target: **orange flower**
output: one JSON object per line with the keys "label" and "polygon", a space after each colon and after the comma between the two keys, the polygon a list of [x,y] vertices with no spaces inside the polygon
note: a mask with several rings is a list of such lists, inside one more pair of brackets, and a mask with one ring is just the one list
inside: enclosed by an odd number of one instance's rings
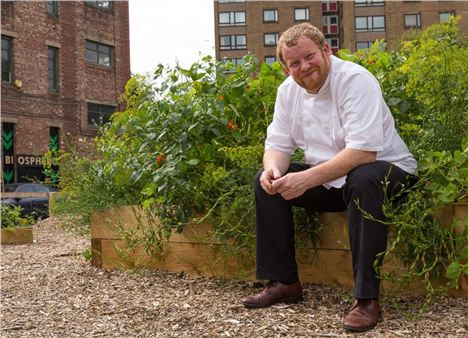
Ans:
{"label": "orange flower", "polygon": [[219,95],[218,98],[220,100],[224,100],[224,96],[223,95]]}
{"label": "orange flower", "polygon": [[162,162],[164,162],[166,158],[164,154],[160,154],[162,155],[157,156],[156,161],[156,162],[159,166]]}
{"label": "orange flower", "polygon": [[232,118],[227,124],[226,127],[229,129],[233,129],[231,130],[236,131],[238,129],[238,125],[233,123],[234,122]]}

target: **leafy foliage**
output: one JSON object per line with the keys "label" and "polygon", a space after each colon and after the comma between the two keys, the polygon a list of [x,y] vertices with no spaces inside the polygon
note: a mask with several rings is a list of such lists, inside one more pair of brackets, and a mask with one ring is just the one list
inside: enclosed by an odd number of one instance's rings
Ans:
{"label": "leafy foliage", "polygon": [[4,204],[0,204],[1,216],[1,228],[14,227],[23,227],[32,225],[36,221],[31,217],[25,216],[21,216],[21,206],[12,206]]}
{"label": "leafy foliage", "polygon": [[[54,210],[84,215],[112,206],[127,204],[141,204],[150,215],[156,215],[161,221],[160,228],[151,230],[142,238],[126,238],[144,245],[148,252],[158,253],[173,229],[179,230],[196,215],[201,215],[195,222],[209,217],[215,228],[215,235],[229,244],[226,254],[242,256],[252,261],[254,249],[254,201],[251,181],[261,164],[266,126],[271,120],[278,86],[285,78],[279,63],[259,65],[253,57],[247,55],[242,66],[236,66],[227,61],[218,62],[207,56],[187,69],[177,66],[173,68],[157,67],[152,78],[136,75],[128,82],[123,97],[128,109],[113,115],[111,123],[103,127],[100,137],[96,139],[94,156],[86,158],[72,152],[60,154],[60,181],[65,194]],[[419,161],[420,179],[414,187],[406,190],[406,202],[394,204],[392,200],[384,207],[389,223],[392,245],[384,255],[398,257],[409,266],[409,272],[399,277],[388,275],[392,280],[401,282],[416,277],[423,277],[430,295],[437,293],[431,282],[434,277],[448,276],[453,286],[466,268],[462,261],[466,254],[466,232],[456,233],[440,226],[435,216],[443,204],[454,201],[467,201],[467,154],[462,139],[467,137],[467,90],[466,40],[458,28],[458,19],[452,19],[448,24],[436,25],[421,34],[408,35],[398,51],[388,51],[383,41],[376,42],[371,48],[354,53],[344,50],[340,51],[340,57],[361,64],[372,72],[380,83],[401,135]],[[320,228],[302,227],[315,217],[296,210],[297,232],[312,239]],[[294,158],[302,157],[299,151]]]}

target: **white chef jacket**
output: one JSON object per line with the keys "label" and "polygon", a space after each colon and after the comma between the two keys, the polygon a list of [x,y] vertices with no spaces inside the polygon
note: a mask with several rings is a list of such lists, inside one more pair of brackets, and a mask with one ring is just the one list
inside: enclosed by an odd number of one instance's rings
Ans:
{"label": "white chef jacket", "polygon": [[[417,174],[417,163],[407,147],[396,131],[391,113],[383,98],[379,83],[373,75],[363,67],[351,62],[342,60],[331,55],[331,67],[325,83],[317,94],[311,94],[297,84],[290,75],[279,87],[275,105],[273,120],[267,130],[267,137],[265,143],[265,150],[274,149],[284,152],[292,156],[297,147],[304,151],[306,163],[315,166],[330,159],[344,149],[349,148],[365,151],[377,151],[377,160],[386,161],[392,163],[408,173]],[[345,183],[346,175],[323,185],[339,188]]]}

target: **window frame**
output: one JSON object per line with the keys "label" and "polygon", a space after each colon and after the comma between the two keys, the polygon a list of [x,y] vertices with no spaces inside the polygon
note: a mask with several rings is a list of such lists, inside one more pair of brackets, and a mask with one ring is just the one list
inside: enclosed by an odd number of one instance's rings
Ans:
{"label": "window frame", "polygon": [[359,1],[354,1],[355,8],[356,7],[361,7],[378,6],[383,6],[385,5],[385,1],[383,0],[363,0]]}
{"label": "window frame", "polygon": [[[367,49],[371,47],[373,43],[372,41],[356,41],[356,46],[355,44],[356,50],[356,51],[359,50],[363,49]],[[368,46],[364,48],[358,48],[358,44],[365,44]]]}
{"label": "window frame", "polygon": [[[12,83],[13,81],[13,38],[5,35],[1,35],[2,42],[1,49],[1,54],[2,58],[1,63],[1,82],[4,83]],[[8,42],[8,47],[4,49],[4,41]],[[4,79],[4,74],[8,74],[8,80]],[[4,54],[4,50],[7,55],[7,59],[3,58]]]}
{"label": "window frame", "polygon": [[[336,1],[322,1],[322,12],[337,12],[338,10],[338,1],[334,0]],[[334,9],[330,7],[335,7]],[[335,6],[332,6],[333,5]]]}
{"label": "window frame", "polygon": [[236,66],[236,67],[240,65],[243,65],[245,62],[243,58],[228,58],[228,60]]}
{"label": "window frame", "polygon": [[275,62],[277,61],[277,60],[276,56],[272,55],[265,55],[264,58],[264,63],[268,64],[269,65],[270,65]]}
{"label": "window frame", "polygon": [[[296,7],[298,8],[294,8],[294,21],[299,22],[310,21],[310,9],[307,7]],[[297,16],[297,11],[301,11],[301,10],[305,11],[306,17],[305,19],[298,19]]]}
{"label": "window frame", "polygon": [[[340,42],[338,37],[326,37],[326,40],[330,47],[331,48],[335,48],[339,49],[340,47]],[[336,40],[337,44],[338,45],[334,46],[332,45],[332,41]]]}
{"label": "window frame", "polygon": [[[279,14],[278,9],[264,9],[263,12],[263,22],[266,23],[277,23],[279,20]],[[266,20],[265,18],[265,14],[268,12],[273,12],[274,14],[274,19],[272,20]]]}
{"label": "window frame", "polygon": [[[59,64],[59,49],[55,47],[51,46],[47,46],[48,58],[47,57],[48,63],[48,91],[53,92],[58,92],[59,90],[59,83],[58,79],[59,69],[58,70]],[[53,54],[52,61],[51,59],[51,51]],[[52,63],[52,70],[51,67],[51,61]],[[51,84],[51,80],[52,82],[52,87]],[[52,76],[51,74],[52,71]]]}
{"label": "window frame", "polygon": [[[246,11],[224,11],[218,13],[218,24],[220,27],[239,26],[245,26],[246,24]],[[236,19],[236,14],[238,13],[243,13],[244,15],[244,21],[241,21],[237,22]],[[228,14],[229,18],[229,20],[227,23],[221,22],[221,15],[224,14]]]}
{"label": "window frame", "polygon": [[[102,67],[109,68],[113,67],[114,63],[113,58],[114,51],[114,47],[110,45],[87,39],[85,41],[85,59],[88,64],[90,64]],[[101,63],[100,60],[100,55],[104,55],[108,56],[109,60],[109,64]],[[88,52],[96,53],[96,61],[92,60],[93,59],[88,58]],[[98,48],[102,47],[101,48],[105,47],[109,49],[109,53],[106,53]],[[92,44],[96,46],[96,48],[94,49],[87,48]]]}
{"label": "window frame", "polygon": [[[238,50],[247,49],[247,38],[246,34],[240,34],[236,35],[220,35],[219,46],[220,50]],[[238,37],[244,37],[245,41],[245,44],[238,44]],[[222,42],[224,38],[229,38],[229,44],[225,46]]]}
{"label": "window frame", "polygon": [[[407,29],[416,28],[418,29],[422,27],[421,22],[421,13],[419,12],[415,12],[411,13],[404,13],[404,28]],[[413,16],[415,16],[416,21],[416,25],[408,25],[407,22],[407,18]]]}
{"label": "window frame", "polygon": [[[264,33],[264,37],[263,42],[264,42],[264,46],[277,46],[279,38],[279,33],[273,32],[275,33],[271,33],[272,32],[268,33]],[[272,36],[274,41],[274,43],[267,43],[267,36]]]}
{"label": "window frame", "polygon": [[[109,122],[110,122],[110,118],[112,114],[116,112],[116,106],[97,103],[91,102],[87,102],[87,119],[88,127],[95,127],[103,125]],[[97,115],[100,123],[94,122],[95,121],[92,117],[92,114]],[[91,106],[95,106],[92,108],[98,108],[97,110],[93,110],[92,111]],[[103,111],[103,109],[108,109],[108,111]],[[112,112],[109,111],[112,110]]]}
{"label": "window frame", "polygon": [[[355,32],[385,32],[386,30],[386,22],[385,15],[370,15],[368,16],[355,16]],[[365,18],[366,20],[366,28],[358,28],[357,26],[357,22],[358,18]],[[377,18],[383,18],[383,27],[379,27],[375,28],[374,21]]]}
{"label": "window frame", "polygon": [[[322,32],[325,34],[338,34],[339,32],[339,21],[338,15],[323,15],[322,18]],[[332,18],[336,19],[336,23],[333,24],[330,22]],[[335,28],[334,30],[332,29]]]}
{"label": "window frame", "polygon": [[[95,8],[109,12],[113,12],[114,10],[114,1],[101,1],[103,0],[90,1],[86,0],[85,3],[87,6]],[[108,8],[104,5],[107,4],[110,6]]]}
{"label": "window frame", "polygon": [[[449,20],[450,16],[456,16],[456,12],[454,11],[441,11],[443,12],[439,12],[439,23],[447,23]],[[446,21],[442,21],[440,16],[444,14],[448,14],[447,20]]]}
{"label": "window frame", "polygon": [[57,1],[46,1],[46,12],[49,17],[57,18],[58,16],[58,10],[59,2]]}

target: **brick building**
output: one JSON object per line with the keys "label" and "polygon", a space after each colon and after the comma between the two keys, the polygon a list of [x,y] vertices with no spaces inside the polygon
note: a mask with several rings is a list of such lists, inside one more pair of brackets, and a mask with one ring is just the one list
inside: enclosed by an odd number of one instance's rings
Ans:
{"label": "brick building", "polygon": [[80,139],[96,136],[98,124],[107,120],[113,112],[124,108],[119,99],[130,76],[129,21],[128,2],[121,1],[1,1],[2,70],[1,103],[2,135],[2,176],[5,183],[25,181],[33,177],[43,178],[41,162],[42,155],[52,148],[63,147],[65,142],[80,149]]}
{"label": "brick building", "polygon": [[[413,28],[424,28],[432,24],[446,21],[451,14],[459,15],[463,18],[468,17],[468,1],[394,1],[372,0],[344,1],[292,1],[286,0],[268,1],[246,0],[214,0],[216,59],[229,58],[236,64],[242,62],[241,58],[248,52],[255,54],[260,61],[271,63],[276,60],[275,53],[277,41],[282,32],[292,25],[302,22],[310,22],[323,31],[334,53],[343,48],[347,48],[353,51],[359,49],[366,48],[378,39],[385,39],[391,49],[396,47],[399,40],[407,31]],[[461,20],[461,27],[464,32],[468,32],[468,20]]]}

